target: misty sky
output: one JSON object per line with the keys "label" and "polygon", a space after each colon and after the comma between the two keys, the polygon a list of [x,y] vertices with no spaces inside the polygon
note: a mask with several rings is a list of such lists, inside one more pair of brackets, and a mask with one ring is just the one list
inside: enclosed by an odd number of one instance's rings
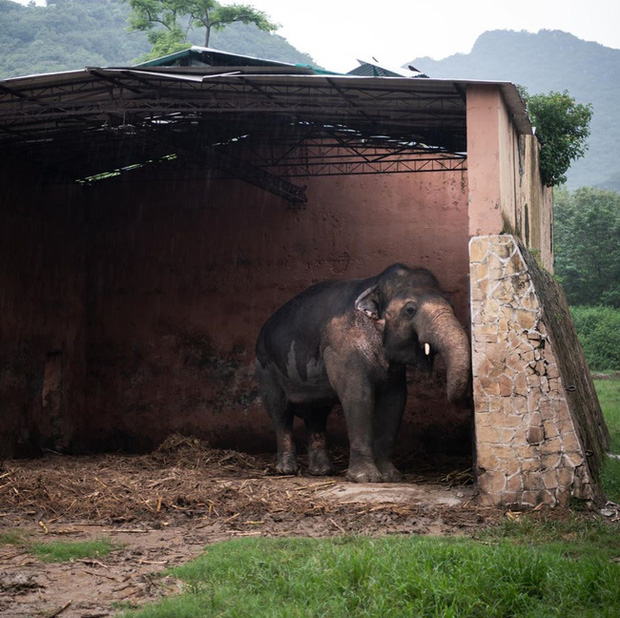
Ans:
{"label": "misty sky", "polygon": [[469,53],[478,36],[487,30],[500,29],[536,31],[543,29],[554,29],[566,31],[582,39],[598,42],[609,47],[620,48],[620,0],[518,0],[511,2],[496,0],[383,0],[376,2],[353,0],[312,0],[305,2],[290,0],[243,0],[268,13],[272,19],[282,26],[278,33],[301,51],[309,53],[317,62],[326,68],[338,71],[347,71],[357,66],[356,58],[367,59],[373,57],[386,66],[399,66],[416,57],[423,56],[439,59],[455,53]]}

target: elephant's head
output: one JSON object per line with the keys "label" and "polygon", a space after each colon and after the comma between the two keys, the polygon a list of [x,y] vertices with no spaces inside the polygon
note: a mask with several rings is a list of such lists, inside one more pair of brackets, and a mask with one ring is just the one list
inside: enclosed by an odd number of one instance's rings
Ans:
{"label": "elephant's head", "polygon": [[377,279],[376,284],[364,291],[356,300],[356,308],[374,321],[383,331],[383,345],[386,358],[390,361],[419,366],[430,366],[434,355],[438,353],[443,357],[447,370],[447,398],[452,402],[461,400],[466,395],[471,369],[469,339],[456,318],[450,304],[442,294],[435,276],[427,269],[412,269],[397,263],[385,270]]}

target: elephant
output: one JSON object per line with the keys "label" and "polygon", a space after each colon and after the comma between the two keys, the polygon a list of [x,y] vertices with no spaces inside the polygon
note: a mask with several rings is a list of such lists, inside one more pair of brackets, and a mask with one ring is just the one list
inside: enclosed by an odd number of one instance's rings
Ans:
{"label": "elephant", "polygon": [[469,388],[471,368],[469,339],[443,294],[433,273],[425,268],[412,268],[398,263],[388,267],[378,275],[363,279],[323,281],[308,288],[281,306],[263,325],[256,343],[256,374],[263,403],[275,429],[277,445],[276,472],[283,475],[294,474],[298,471],[293,433],[294,415],[304,420],[308,435],[309,474],[326,475],[333,473],[325,439],[327,418],[334,405],[339,402],[343,408],[350,449],[347,479],[353,482],[386,482],[400,479],[401,475],[392,462],[396,439],[407,400],[406,365],[430,369],[435,354],[441,354],[446,366],[447,397],[450,402],[464,401]]}

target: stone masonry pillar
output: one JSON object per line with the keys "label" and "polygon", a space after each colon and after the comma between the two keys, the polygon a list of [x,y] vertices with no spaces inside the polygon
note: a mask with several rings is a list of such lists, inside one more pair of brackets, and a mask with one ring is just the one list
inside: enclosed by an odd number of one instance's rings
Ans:
{"label": "stone masonry pillar", "polygon": [[585,450],[567,400],[568,392],[576,387],[564,384],[556,357],[556,345],[549,332],[531,271],[515,238],[510,235],[474,236],[470,242],[470,264],[473,388],[475,408],[475,437],[478,492],[480,504],[520,508],[541,505],[566,506],[571,498],[593,500],[595,493]]}

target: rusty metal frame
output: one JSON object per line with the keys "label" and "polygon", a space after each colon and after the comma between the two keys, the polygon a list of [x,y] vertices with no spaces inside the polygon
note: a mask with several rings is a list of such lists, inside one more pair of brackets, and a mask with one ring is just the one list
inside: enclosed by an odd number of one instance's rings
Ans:
{"label": "rusty metal frame", "polygon": [[[21,156],[58,169],[64,176],[84,177],[111,169],[129,169],[144,160],[154,160],[171,153],[216,168],[297,202],[306,200],[303,190],[289,180],[307,176],[448,171],[466,170],[466,130],[463,88],[449,81],[307,75],[255,74],[232,70],[221,74],[202,74],[177,67],[173,70],[138,68],[100,68],[0,81],[0,147],[6,157]],[[140,154],[153,147],[154,153]]]}

